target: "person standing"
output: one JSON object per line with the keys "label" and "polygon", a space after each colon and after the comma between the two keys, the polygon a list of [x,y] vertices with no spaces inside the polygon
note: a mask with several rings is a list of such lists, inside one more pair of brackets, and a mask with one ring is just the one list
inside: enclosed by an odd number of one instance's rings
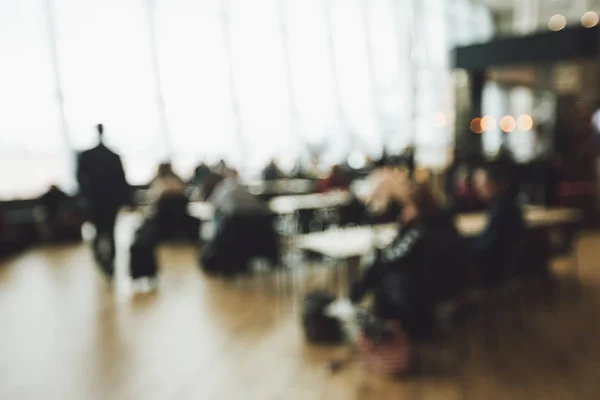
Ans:
{"label": "person standing", "polygon": [[114,272],[115,244],[114,232],[116,220],[120,207],[130,201],[130,188],[126,180],[120,156],[106,147],[103,142],[104,127],[101,123],[97,127],[99,138],[99,144],[95,147],[81,153],[78,158],[77,167],[77,179],[81,193],[86,205],[88,219],[94,226],[96,230],[96,235],[93,242],[93,248],[94,256],[101,270],[108,279],[112,279]]}

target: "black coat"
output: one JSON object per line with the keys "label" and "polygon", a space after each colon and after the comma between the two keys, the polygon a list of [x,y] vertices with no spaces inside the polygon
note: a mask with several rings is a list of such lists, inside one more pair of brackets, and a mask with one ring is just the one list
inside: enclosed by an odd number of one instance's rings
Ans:
{"label": "black coat", "polygon": [[500,283],[506,276],[509,260],[513,252],[514,246],[522,240],[525,232],[525,224],[521,209],[514,198],[508,195],[496,199],[491,203],[487,211],[488,223],[483,232],[477,237],[471,239],[471,251],[484,281],[488,283]]}
{"label": "black coat", "polygon": [[120,157],[102,144],[85,151],[79,155],[77,169],[77,178],[81,193],[86,201],[87,205],[93,208],[116,208],[129,202],[131,197],[130,188],[126,180],[124,171]]}
{"label": "black coat", "polygon": [[456,230],[452,218],[444,212],[436,215],[415,221],[400,229],[398,236],[389,246],[378,253],[376,260],[366,271],[362,280],[353,286],[351,293],[351,301],[360,301],[366,293],[370,292],[374,294],[375,315],[385,319],[399,319],[409,334],[418,334],[429,320],[436,305],[458,294],[467,282],[468,271],[470,264],[466,245]]}

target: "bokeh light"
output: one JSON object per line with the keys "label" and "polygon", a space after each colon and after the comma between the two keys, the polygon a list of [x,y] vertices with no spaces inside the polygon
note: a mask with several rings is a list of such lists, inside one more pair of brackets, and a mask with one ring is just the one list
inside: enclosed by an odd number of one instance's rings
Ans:
{"label": "bokeh light", "polygon": [[492,131],[496,129],[497,127],[497,123],[496,119],[492,116],[487,115],[489,116],[484,116],[481,122],[482,129],[486,131]]}
{"label": "bokeh light", "polygon": [[515,130],[516,126],[516,122],[515,118],[509,115],[505,115],[507,116],[502,117],[500,121],[500,128],[505,132],[511,132]]}
{"label": "bokeh light", "polygon": [[555,31],[559,31],[565,28],[567,24],[567,22],[566,17],[560,14],[554,14],[550,19],[548,23],[548,26],[550,30]]}
{"label": "bokeh light", "polygon": [[477,134],[479,134],[483,133],[482,120],[481,118],[475,118],[471,121],[470,125],[471,131]]}
{"label": "bokeh light", "polygon": [[582,16],[581,21],[582,25],[587,28],[591,28],[595,26],[600,22],[600,19],[599,14],[593,11],[588,11]]}
{"label": "bokeh light", "polygon": [[524,131],[528,131],[532,129],[533,127],[533,120],[531,116],[527,114],[524,114],[518,117],[517,123],[518,129]]}

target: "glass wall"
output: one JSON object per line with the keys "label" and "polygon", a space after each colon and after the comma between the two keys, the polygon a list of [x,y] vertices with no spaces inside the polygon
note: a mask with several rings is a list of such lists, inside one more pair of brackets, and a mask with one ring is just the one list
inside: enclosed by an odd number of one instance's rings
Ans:
{"label": "glass wall", "polygon": [[493,35],[492,19],[487,9],[468,0],[0,0],[0,50],[3,60],[0,76],[0,108],[4,117],[0,126],[2,174],[0,198],[29,197],[37,195],[53,182],[69,189],[73,183],[73,154],[96,144],[94,125],[105,123],[107,144],[122,155],[129,182],[140,185],[150,179],[158,162],[171,159],[177,171],[186,178],[201,159],[210,162],[223,158],[249,175],[256,172],[273,156],[289,166],[310,154],[319,154],[326,163],[340,162],[356,151],[376,158],[384,148],[393,153],[415,144],[418,162],[427,165],[443,165],[452,136],[453,103],[449,72],[449,50],[456,45],[485,41]]}

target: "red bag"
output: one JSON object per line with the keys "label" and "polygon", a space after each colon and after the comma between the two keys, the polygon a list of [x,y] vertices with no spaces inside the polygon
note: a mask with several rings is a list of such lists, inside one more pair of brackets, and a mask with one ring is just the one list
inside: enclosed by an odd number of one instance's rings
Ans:
{"label": "red bag", "polygon": [[389,323],[389,326],[394,333],[393,338],[376,342],[371,340],[362,332],[358,339],[357,346],[366,367],[376,373],[384,375],[392,375],[403,374],[407,372],[410,366],[411,353],[409,340],[406,334],[402,330],[399,324],[395,323]]}

